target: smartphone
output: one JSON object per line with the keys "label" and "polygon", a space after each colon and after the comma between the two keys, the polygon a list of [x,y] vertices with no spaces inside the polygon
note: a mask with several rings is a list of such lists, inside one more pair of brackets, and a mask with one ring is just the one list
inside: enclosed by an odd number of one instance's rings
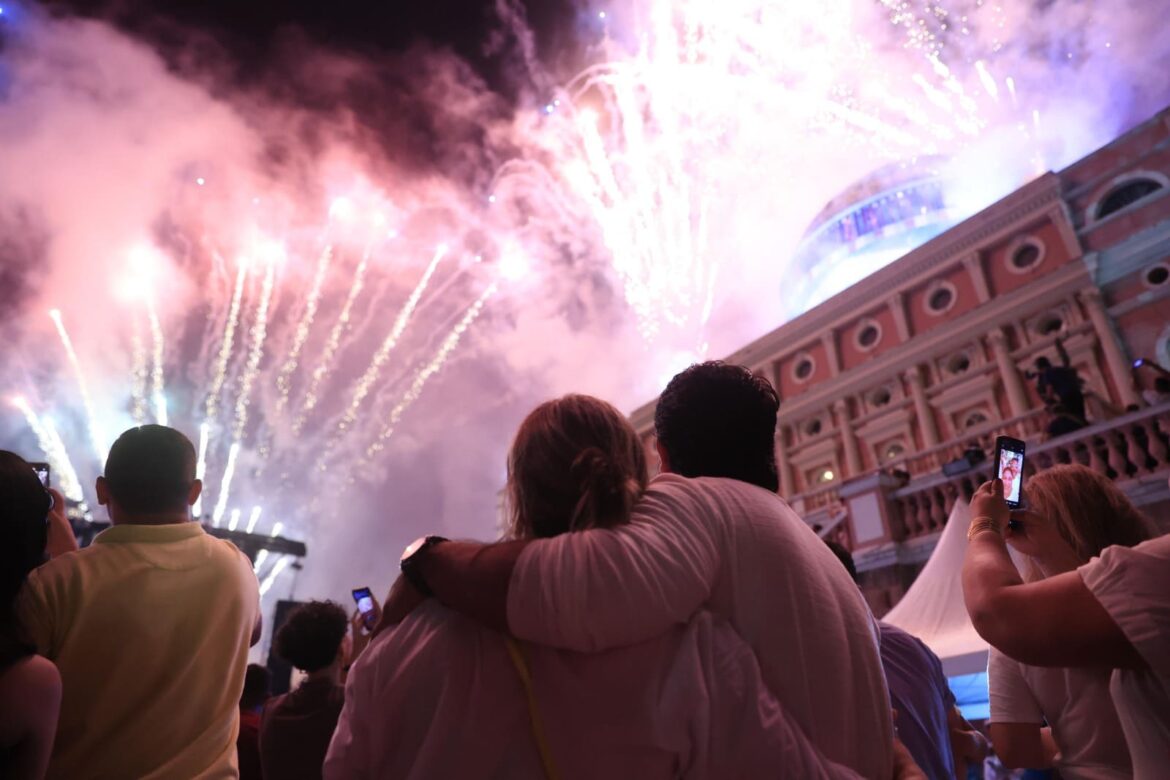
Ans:
{"label": "smartphone", "polygon": [[32,462],[30,465],[39,478],[46,489],[50,487],[50,466],[48,463],[38,462]]}
{"label": "smartphone", "polygon": [[363,618],[363,622],[368,630],[373,630],[376,618],[376,611],[371,590],[367,587],[352,589],[352,596],[357,605],[359,612]]}
{"label": "smartphone", "polygon": [[1017,509],[1023,504],[1023,490],[1025,454],[1025,442],[1014,438],[1001,436],[996,439],[996,476],[1003,481],[1005,502],[1011,509]]}

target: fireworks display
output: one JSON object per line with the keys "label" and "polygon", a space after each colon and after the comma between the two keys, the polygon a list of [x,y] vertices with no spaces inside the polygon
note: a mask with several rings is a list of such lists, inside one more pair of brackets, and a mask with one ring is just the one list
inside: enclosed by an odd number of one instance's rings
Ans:
{"label": "fireworks display", "polygon": [[[23,15],[0,59],[0,229],[17,237],[0,248],[30,280],[20,297],[21,318],[7,323],[16,357],[1,376],[13,401],[9,433],[44,452],[69,499],[84,501],[116,432],[142,421],[172,424],[195,437],[204,494],[194,509],[217,525],[322,541],[332,564],[375,535],[394,547],[440,524],[467,535],[490,535],[504,449],[521,413],[552,393],[593,391],[627,407],[651,398],[670,373],[695,359],[728,352],[818,302],[789,293],[801,287],[790,262],[811,220],[832,197],[879,168],[928,158],[945,160],[948,214],[957,221],[1042,171],[1069,163],[1170,100],[1168,83],[1118,98],[1117,83],[1139,83],[1170,55],[1160,20],[1140,2],[839,0],[816,4],[760,0],[644,0],[624,10],[593,8],[577,31],[589,64],[575,75],[551,73],[538,60],[520,7],[504,1],[495,10],[516,51],[517,100],[507,107],[449,53],[421,53],[415,95],[434,115],[433,160],[409,166],[358,131],[348,110],[308,108],[210,88],[200,76],[169,71],[155,53],[101,23]],[[315,87],[362,72],[363,63],[323,53]],[[289,556],[264,556],[255,563],[267,593],[290,564]],[[427,503],[410,491],[423,482],[443,499]],[[373,518],[341,531],[358,504]]]}

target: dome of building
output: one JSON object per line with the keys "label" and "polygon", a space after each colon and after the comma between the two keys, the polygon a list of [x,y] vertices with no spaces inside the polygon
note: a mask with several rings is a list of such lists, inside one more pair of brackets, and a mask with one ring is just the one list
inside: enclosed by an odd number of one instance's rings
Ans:
{"label": "dome of building", "polygon": [[953,226],[962,218],[946,201],[947,182],[943,174],[946,158],[927,156],[883,166],[857,181],[827,203],[805,232],[791,265],[791,274],[797,281],[797,311],[808,310]]}

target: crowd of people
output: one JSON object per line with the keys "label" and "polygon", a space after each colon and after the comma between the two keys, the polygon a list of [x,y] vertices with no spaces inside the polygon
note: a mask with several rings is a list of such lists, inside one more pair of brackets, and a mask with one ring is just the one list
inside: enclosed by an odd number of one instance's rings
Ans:
{"label": "crowd of people", "polygon": [[95,491],[113,526],[78,550],[58,492],[46,488],[20,456],[0,451],[0,776],[20,778],[654,778],[964,778],[992,752],[1007,766],[1057,770],[1061,778],[1170,777],[1170,544],[1113,483],[1082,466],[1057,466],[1028,479],[1023,509],[1008,510],[1002,481],[988,482],[974,495],[962,585],[972,623],[989,644],[990,724],[985,734],[962,718],[938,658],[922,641],[872,617],[847,550],[824,543],[779,495],[774,440],[779,400],[769,382],[741,367],[713,362],[692,366],[669,382],[654,412],[660,473],[652,479],[646,449],[626,418],[600,399],[574,394],[539,405],[521,424],[507,457],[507,538],[490,544],[424,537],[408,547],[374,629],[332,602],[310,602],[292,612],[274,635],[274,651],[304,676],[294,691],[272,698],[267,669],[246,662],[262,628],[256,579],[247,556],[190,519],[200,489],[192,443],[176,430],[151,424],[126,431],[112,447]]}

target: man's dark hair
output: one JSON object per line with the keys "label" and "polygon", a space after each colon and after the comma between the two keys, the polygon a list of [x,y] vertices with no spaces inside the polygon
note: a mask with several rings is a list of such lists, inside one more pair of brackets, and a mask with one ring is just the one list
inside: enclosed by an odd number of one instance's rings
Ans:
{"label": "man's dark hair", "polygon": [[1052,366],[1051,361],[1047,357],[1041,356],[1034,361],[1034,366],[1037,371],[1044,371],[1050,369]]}
{"label": "man's dark hair", "polygon": [[1155,378],[1154,383],[1154,388],[1156,392],[1163,393],[1170,393],[1170,378],[1163,376]]}
{"label": "man's dark hair", "polygon": [[840,544],[834,541],[829,540],[825,540],[825,543],[838,559],[848,572],[854,583],[858,583],[858,575],[853,557],[849,551]]}
{"label": "man's dark hair", "polygon": [[670,471],[686,477],[724,477],[749,482],[774,492],[779,488],[774,439],[780,399],[769,381],[742,366],[710,361],[691,366],[673,378],[659,398],[655,413],[656,436],[668,458]]}
{"label": "man's dark hair", "polygon": [[104,476],[112,497],[123,510],[132,514],[153,514],[187,509],[189,491],[196,477],[196,453],[191,441],[182,433],[172,428],[151,424],[128,429],[116,440],[111,448],[105,465]]}
{"label": "man's dark hair", "polygon": [[342,607],[331,601],[312,601],[295,609],[278,631],[275,638],[275,650],[280,657],[296,668],[309,673],[328,667],[335,659],[349,624],[348,616]]}
{"label": "man's dark hair", "polygon": [[270,696],[270,672],[266,667],[258,664],[247,664],[243,689],[240,701],[240,707],[245,710],[254,710],[264,704]]}

